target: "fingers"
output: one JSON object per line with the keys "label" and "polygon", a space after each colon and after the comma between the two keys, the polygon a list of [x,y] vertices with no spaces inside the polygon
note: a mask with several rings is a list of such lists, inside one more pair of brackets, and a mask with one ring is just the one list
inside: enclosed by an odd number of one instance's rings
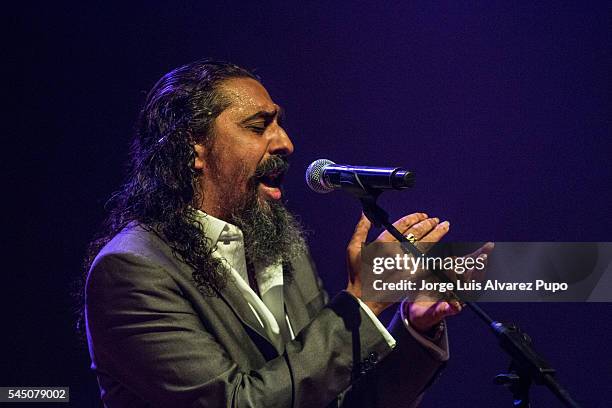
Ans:
{"label": "fingers", "polygon": [[368,233],[371,226],[371,223],[367,217],[362,213],[360,218],[356,226],[352,237],[349,243],[349,248],[356,248],[361,249],[362,244],[366,242]]}
{"label": "fingers", "polygon": [[[409,229],[416,224],[428,218],[428,215],[424,213],[415,213],[404,216],[392,224],[394,227],[403,234],[407,234]],[[384,242],[394,242],[395,238],[385,230],[378,238],[379,241]]]}
{"label": "fingers", "polygon": [[347,265],[349,277],[349,282],[347,290],[355,296],[360,297],[362,292],[361,285],[360,268],[361,250],[363,243],[365,243],[371,224],[367,218],[362,212],[361,217],[356,226],[352,237],[347,247]]}
{"label": "fingers", "polygon": [[438,242],[442,239],[443,236],[447,234],[450,228],[450,224],[449,221],[445,221],[441,223],[436,222],[430,230],[415,243],[415,245],[421,252],[426,253]]}
{"label": "fingers", "polygon": [[439,323],[446,318],[458,314],[462,309],[461,303],[454,301],[450,302],[442,301],[437,301],[433,302],[429,301],[423,302],[418,301],[413,303],[409,304],[409,309],[410,323],[418,330],[425,332]]}
{"label": "fingers", "polygon": [[449,307],[445,307],[444,314],[443,318],[454,315],[458,314],[462,309],[462,306],[460,302],[455,300],[456,301],[445,302],[448,306]]}
{"label": "fingers", "polygon": [[[414,213],[403,217],[394,223],[395,228],[405,235],[411,234],[418,242],[414,243],[420,251],[426,253],[449,231],[450,225],[448,221],[442,222],[437,218],[429,218],[427,214],[423,213]],[[395,238],[385,231],[379,235],[377,241],[382,242],[396,242]]]}
{"label": "fingers", "polygon": [[440,323],[444,319],[451,316],[458,314],[462,308],[459,302],[452,302],[440,301],[432,305],[426,313],[427,317],[426,324],[432,327]]}
{"label": "fingers", "polygon": [[439,218],[427,218],[417,223],[408,229],[403,235],[411,234],[418,240],[420,240],[426,236],[429,232],[439,224]]}
{"label": "fingers", "polygon": [[466,257],[471,258],[476,258],[484,256],[482,255],[486,255],[488,256],[493,250],[495,246],[496,245],[492,242],[487,242],[482,246],[472,253],[466,256]]}
{"label": "fingers", "polygon": [[492,242],[488,242],[482,246],[472,253],[466,256],[466,258],[478,259],[479,257],[484,262],[485,268],[472,268],[464,273],[464,278],[466,281],[473,280],[481,281],[484,279],[486,265],[488,261],[488,257],[494,249],[495,244]]}

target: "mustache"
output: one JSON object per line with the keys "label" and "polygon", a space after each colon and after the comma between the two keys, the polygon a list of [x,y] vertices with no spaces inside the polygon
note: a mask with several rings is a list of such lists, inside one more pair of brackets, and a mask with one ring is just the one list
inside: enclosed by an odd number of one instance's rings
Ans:
{"label": "mustache", "polygon": [[273,155],[269,158],[256,167],[253,177],[256,179],[260,179],[272,175],[277,175],[282,176],[288,171],[289,167],[289,163],[287,158],[283,156],[277,155]]}

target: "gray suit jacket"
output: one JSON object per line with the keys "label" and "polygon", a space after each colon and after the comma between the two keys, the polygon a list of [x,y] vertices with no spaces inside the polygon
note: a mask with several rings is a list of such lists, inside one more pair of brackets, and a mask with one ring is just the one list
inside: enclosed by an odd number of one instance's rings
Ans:
{"label": "gray suit jacket", "polygon": [[297,407],[354,406],[409,406],[417,400],[443,363],[407,333],[400,320],[395,318],[389,330],[398,342],[394,351],[389,347],[381,334],[351,295],[343,291],[330,301],[308,256],[293,261],[294,278],[284,283],[286,310],[296,336],[280,353],[269,340],[243,296],[232,281],[215,296],[203,296],[193,283],[191,268],[173,256],[170,247],[155,234],[137,225],[131,225],[111,240],[98,255],[89,273],[85,292],[87,330],[92,366],[97,375],[102,399],[107,407]]}

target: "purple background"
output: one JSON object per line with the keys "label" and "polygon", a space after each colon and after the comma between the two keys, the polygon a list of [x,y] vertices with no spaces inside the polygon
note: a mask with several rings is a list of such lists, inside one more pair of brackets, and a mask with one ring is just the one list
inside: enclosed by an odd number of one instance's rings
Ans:
{"label": "purple background", "polygon": [[[79,348],[73,335],[69,285],[79,270],[86,243],[103,217],[103,204],[122,179],[131,129],[144,94],[162,74],[183,63],[203,57],[226,59],[257,70],[274,99],[287,109],[287,129],[296,147],[286,188],[290,206],[312,233],[310,240],[313,254],[330,292],[336,292],[345,286],[344,248],[360,212],[356,203],[345,194],[315,195],[303,184],[303,170],[313,159],[327,157],[339,163],[405,166],[417,173],[417,186],[409,192],[387,194],[381,202],[394,218],[419,210],[451,221],[451,240],[609,241],[612,174],[611,158],[611,8],[609,3],[453,2],[409,3],[338,2],[287,6],[287,2],[262,2],[254,5],[145,2],[99,6],[80,4],[35,5],[7,13],[17,55],[8,57],[10,72],[3,87],[14,92],[4,153],[9,194],[7,276],[15,282],[5,286],[5,341],[1,385],[69,385],[79,406],[97,405],[97,389],[86,352]],[[607,352],[611,331],[611,304],[491,304],[485,306],[497,319],[517,321],[536,341],[536,347],[559,372],[558,378],[584,406],[605,406],[612,373]],[[492,383],[492,377],[506,367],[507,359],[498,349],[493,338],[468,310],[450,321],[452,358],[444,375],[428,394],[423,407],[462,406],[510,406],[509,393]],[[556,406],[554,398],[539,387],[532,392],[537,406]]]}

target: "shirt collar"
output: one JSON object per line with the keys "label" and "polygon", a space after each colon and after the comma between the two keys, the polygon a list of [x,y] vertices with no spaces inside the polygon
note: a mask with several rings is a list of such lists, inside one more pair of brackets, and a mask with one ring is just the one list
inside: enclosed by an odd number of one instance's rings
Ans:
{"label": "shirt collar", "polygon": [[198,209],[195,209],[196,220],[200,223],[204,235],[212,241],[210,246],[215,247],[220,240],[224,241],[243,241],[243,236],[241,231],[237,226],[217,218]]}

